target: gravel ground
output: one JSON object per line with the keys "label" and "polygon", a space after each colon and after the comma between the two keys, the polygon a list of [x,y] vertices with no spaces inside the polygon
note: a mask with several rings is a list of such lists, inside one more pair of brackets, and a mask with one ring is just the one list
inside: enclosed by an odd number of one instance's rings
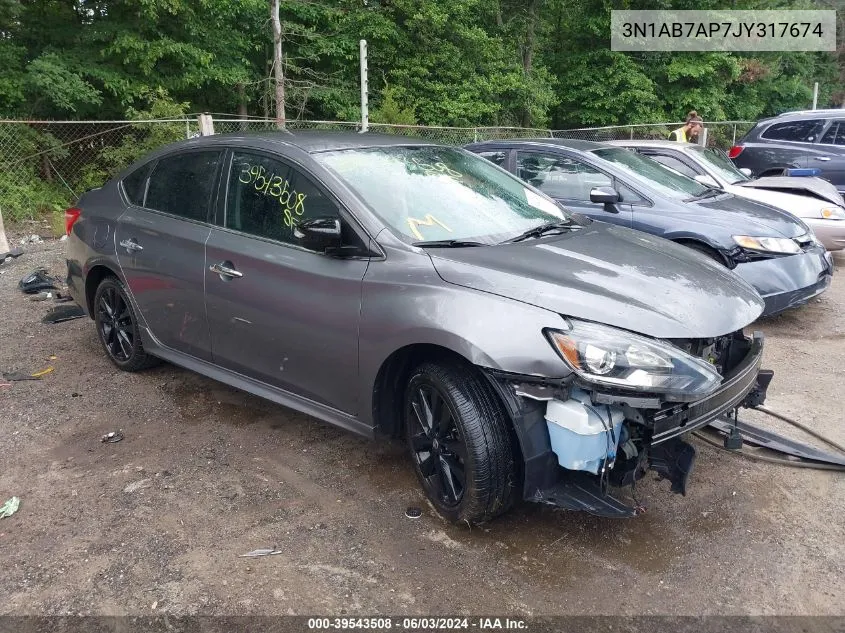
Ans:
{"label": "gravel ground", "polygon": [[[582,614],[845,614],[844,475],[752,462],[696,441],[699,456],[686,499],[670,493],[668,483],[647,478],[637,489],[649,512],[633,520],[614,521],[527,504],[480,530],[448,526],[428,509],[401,445],[370,442],[171,365],[132,375],[115,370],[102,351],[88,318],[48,326],[40,322],[50,303],[32,302],[17,289],[18,280],[38,266],[63,275],[63,244],[52,241],[28,247],[25,255],[0,267],[0,371],[54,369],[41,380],[0,387],[0,502],[15,494],[23,500],[18,513],[0,521],[0,614],[228,614],[502,614],[523,615]],[[776,370],[767,405],[810,424],[844,444],[841,384],[845,368],[845,279],[840,273],[821,300],[755,325],[767,334],[766,367]],[[280,555],[244,559],[238,555],[263,547],[278,547]],[[102,434],[119,429],[126,434],[122,443],[101,443]],[[411,521],[403,515],[407,505],[423,506],[423,517]]]}

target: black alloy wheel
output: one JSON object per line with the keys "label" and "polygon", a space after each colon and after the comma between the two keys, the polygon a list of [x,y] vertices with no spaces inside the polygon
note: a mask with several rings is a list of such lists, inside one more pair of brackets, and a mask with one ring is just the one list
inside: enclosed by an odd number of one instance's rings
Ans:
{"label": "black alloy wheel", "polygon": [[99,339],[111,361],[119,368],[126,371],[136,371],[150,367],[158,363],[157,359],[144,351],[138,328],[136,316],[123,284],[115,277],[105,277],[97,289],[93,304],[95,322]]}
{"label": "black alloy wheel", "polygon": [[476,524],[486,522],[509,509],[513,502],[517,487],[512,449],[510,421],[498,398],[473,366],[462,363],[442,363],[424,363],[412,371],[406,387],[404,401],[404,428],[415,471],[427,496],[438,512],[452,522]]}

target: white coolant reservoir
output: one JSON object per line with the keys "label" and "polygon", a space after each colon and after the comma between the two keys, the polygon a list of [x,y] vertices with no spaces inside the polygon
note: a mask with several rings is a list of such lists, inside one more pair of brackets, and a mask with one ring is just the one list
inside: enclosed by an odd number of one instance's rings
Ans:
{"label": "white coolant reservoir", "polygon": [[586,471],[597,474],[603,459],[614,460],[624,418],[624,412],[618,407],[592,404],[588,394],[582,390],[574,389],[569,400],[548,400],[545,418],[548,426],[552,449],[558,457],[559,464],[565,469]]}

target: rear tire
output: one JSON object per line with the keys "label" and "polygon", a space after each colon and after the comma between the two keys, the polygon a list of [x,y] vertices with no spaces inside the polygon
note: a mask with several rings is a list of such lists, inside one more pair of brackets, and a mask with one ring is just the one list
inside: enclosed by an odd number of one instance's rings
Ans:
{"label": "rear tire", "polygon": [[453,523],[477,524],[486,522],[510,509],[515,499],[515,471],[509,420],[504,408],[475,369],[452,363],[437,363],[425,362],[411,372],[404,395],[403,408],[405,433],[417,477],[430,501],[441,515]]}
{"label": "rear tire", "polygon": [[99,339],[108,357],[120,370],[134,372],[149,368],[160,363],[159,359],[146,353],[143,347],[137,318],[124,285],[117,277],[111,276],[104,278],[97,288],[93,303],[94,319]]}

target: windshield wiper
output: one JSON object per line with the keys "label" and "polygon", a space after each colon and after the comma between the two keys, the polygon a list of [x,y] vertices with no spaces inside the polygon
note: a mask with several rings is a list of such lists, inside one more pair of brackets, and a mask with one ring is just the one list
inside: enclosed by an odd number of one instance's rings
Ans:
{"label": "windshield wiper", "polygon": [[413,245],[424,248],[428,247],[445,248],[475,247],[488,246],[488,244],[476,241],[456,239],[451,239],[449,240],[442,240],[422,241],[414,242]]}
{"label": "windshield wiper", "polygon": [[710,188],[700,195],[691,197],[684,200],[685,202],[690,201],[695,201],[710,198],[725,193],[724,190],[716,188]]}
{"label": "windshield wiper", "polygon": [[574,223],[570,221],[555,221],[542,224],[527,230],[519,235],[504,241],[503,243],[512,243],[531,238],[538,238],[548,233],[556,232],[564,232],[572,229]]}

